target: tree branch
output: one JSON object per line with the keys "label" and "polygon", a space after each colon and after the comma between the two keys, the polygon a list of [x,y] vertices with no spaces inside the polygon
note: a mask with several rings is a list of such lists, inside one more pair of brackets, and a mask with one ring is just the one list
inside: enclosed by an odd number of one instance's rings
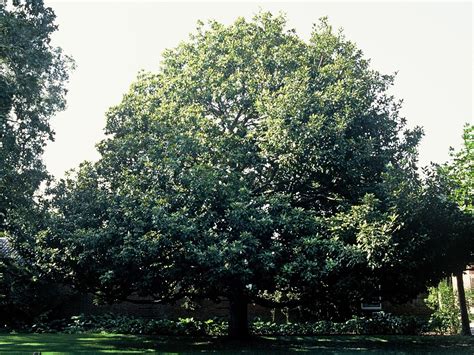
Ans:
{"label": "tree branch", "polygon": [[302,303],[298,300],[277,301],[268,299],[261,298],[257,296],[257,297],[253,298],[253,301],[257,304],[264,307],[271,308],[296,307]]}

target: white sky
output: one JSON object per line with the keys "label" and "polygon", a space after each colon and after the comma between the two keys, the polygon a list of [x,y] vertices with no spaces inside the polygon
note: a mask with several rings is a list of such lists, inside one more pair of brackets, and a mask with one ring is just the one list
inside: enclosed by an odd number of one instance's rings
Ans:
{"label": "white sky", "polygon": [[54,35],[53,43],[60,46],[76,60],[77,68],[72,74],[67,99],[69,108],[53,117],[52,124],[57,139],[47,146],[44,157],[48,170],[58,178],[84,160],[95,160],[99,158],[94,145],[104,137],[105,110],[119,102],[140,69],[157,71],[163,49],[175,46],[195,30],[197,20],[215,19],[229,25],[239,16],[250,17],[261,9],[276,13],[281,10],[287,14],[289,27],[294,28],[303,39],[308,39],[312,26],[321,16],[327,16],[334,28],[343,27],[347,38],[355,42],[372,61],[372,67],[384,73],[399,72],[392,92],[396,97],[404,99],[403,114],[411,127],[417,125],[424,126],[425,136],[420,147],[420,164],[425,165],[431,161],[442,162],[447,161],[449,146],[460,148],[463,124],[473,120],[472,85],[473,54],[472,49],[472,4],[468,2],[417,2],[286,2],[230,2],[226,1],[205,3],[195,1],[190,3],[178,2],[169,3],[148,1],[134,2],[45,1],[56,12],[59,29]]}

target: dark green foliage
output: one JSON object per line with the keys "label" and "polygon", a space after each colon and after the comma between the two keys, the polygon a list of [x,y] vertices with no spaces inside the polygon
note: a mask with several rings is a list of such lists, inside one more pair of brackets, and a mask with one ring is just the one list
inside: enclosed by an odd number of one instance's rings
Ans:
{"label": "dark green foliage", "polygon": [[0,192],[0,232],[5,231],[14,234],[15,238],[21,235],[25,238],[34,232],[41,220],[36,213],[34,194],[41,183],[48,177],[41,159],[45,144],[54,137],[49,122],[52,115],[65,107],[64,99],[66,92],[64,85],[68,78],[68,72],[72,63],[70,59],[62,53],[60,48],[54,47],[50,44],[51,34],[58,28],[54,23],[55,16],[52,10],[44,5],[42,0],[26,0],[0,5]]}
{"label": "dark green foliage", "polygon": [[436,175],[421,179],[417,171],[417,145],[423,133],[419,127],[409,131],[399,114],[400,104],[387,93],[394,77],[373,71],[358,48],[323,20],[314,30],[308,44],[286,29],[284,17],[261,12],[251,22],[240,19],[228,27],[215,22],[200,26],[188,41],[165,53],[160,73],[142,73],[118,106],[112,107],[107,114],[106,139],[97,145],[102,157],[97,163],[86,163],[52,190],[51,215],[47,228],[37,237],[37,257],[42,267],[83,290],[93,292],[104,302],[117,302],[135,295],[151,297],[158,302],[172,302],[181,298],[218,300],[225,298],[244,312],[246,303],[275,307],[305,305],[320,319],[345,320],[359,310],[361,299],[380,293],[385,300],[407,301],[465,263],[471,222],[446,197],[445,186]]}
{"label": "dark green foliage", "polygon": [[[62,53],[60,48],[53,47],[50,43],[51,35],[58,28],[54,23],[55,16],[52,10],[44,5],[42,0],[28,0],[24,1],[3,2],[0,6],[0,238],[7,241],[14,249],[2,250],[0,264],[0,323],[16,324],[31,321],[41,315],[52,310],[59,295],[58,287],[46,281],[46,277],[35,268],[33,245],[36,232],[44,228],[45,217],[43,208],[38,203],[41,199],[37,193],[40,184],[49,178],[41,159],[45,144],[54,137],[49,122],[53,114],[65,107],[64,99],[66,92],[64,85],[68,78],[68,72],[72,63],[70,59]],[[13,250],[16,257],[12,259],[10,254]]]}
{"label": "dark green foliage", "polygon": [[[187,335],[200,336],[204,335],[217,336],[227,335],[227,321],[219,319],[199,320],[191,318],[183,318],[178,320],[134,318],[110,314],[97,316],[74,316],[69,319],[57,320],[46,323],[39,323],[25,329],[34,332],[56,332],[75,333],[88,332],[92,333],[97,332],[128,334],[161,335]],[[254,320],[250,325],[250,330],[253,335],[293,336],[291,335],[307,336],[335,334],[385,334],[416,335],[429,330],[426,320],[408,316],[395,316],[383,313],[377,313],[372,317],[354,317],[345,322],[338,323],[329,321],[294,323],[278,323],[267,321]]]}
{"label": "dark green foliage", "polygon": [[87,316],[83,315],[74,316],[69,319],[59,319],[48,322],[37,323],[25,329],[34,332],[61,332],[70,333],[93,332],[102,332],[126,334],[167,335],[224,335],[227,329],[227,322],[212,320],[202,321],[191,318],[182,318],[178,320],[160,319],[142,319],[110,314],[95,316],[91,315]]}
{"label": "dark green foliage", "polygon": [[411,335],[420,334],[428,330],[426,321],[412,316],[395,316],[381,312],[376,314],[372,317],[359,317],[355,316],[344,322],[338,322],[324,321],[301,323],[285,323],[281,324],[270,322],[263,322],[255,321],[251,326],[251,330],[253,334],[264,335],[280,335],[284,336],[291,335],[309,336],[325,334],[363,334],[367,335],[374,334],[396,334]]}
{"label": "dark green foliage", "polygon": [[0,259],[0,326],[5,326],[14,328],[33,323],[42,319],[48,319],[54,315],[54,310],[60,305],[67,302],[72,293],[72,291],[53,283],[38,276],[38,272],[32,267],[19,260],[2,257]]}

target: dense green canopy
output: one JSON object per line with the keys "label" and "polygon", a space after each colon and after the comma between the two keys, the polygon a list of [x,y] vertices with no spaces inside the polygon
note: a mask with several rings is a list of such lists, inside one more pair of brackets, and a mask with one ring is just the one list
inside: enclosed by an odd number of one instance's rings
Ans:
{"label": "dense green canopy", "polygon": [[394,78],[372,70],[360,50],[340,32],[335,33],[324,19],[315,27],[308,44],[300,39],[293,30],[286,30],[284,17],[261,12],[251,22],[240,18],[229,27],[215,22],[199,25],[196,33],[176,48],[165,52],[159,73],[141,73],[120,104],[108,110],[106,133],[110,136],[97,146],[102,156],[98,163],[85,163],[70,177],[55,187],[50,227],[39,235],[38,245],[43,249],[38,256],[49,272],[58,272],[81,289],[91,290],[109,302],[129,299],[131,295],[150,296],[161,303],[183,298],[230,299],[234,334],[242,333],[247,302],[273,306],[306,305],[322,318],[343,317],[357,311],[362,298],[380,289],[386,299],[408,299],[449,272],[448,251],[463,240],[459,231],[441,229],[432,233],[434,226],[450,219],[450,208],[416,173],[417,145],[422,134],[419,128],[408,130],[398,112],[401,105],[386,93]]}

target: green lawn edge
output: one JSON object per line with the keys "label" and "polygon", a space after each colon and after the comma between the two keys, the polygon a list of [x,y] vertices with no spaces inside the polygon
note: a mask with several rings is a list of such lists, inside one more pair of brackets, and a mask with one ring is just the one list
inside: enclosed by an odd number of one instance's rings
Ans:
{"label": "green lawn edge", "polygon": [[245,341],[230,340],[224,337],[156,336],[146,336],[100,333],[64,334],[4,334],[0,334],[0,354],[24,354],[38,352],[45,354],[96,353],[156,353],[160,354],[227,353],[285,353],[292,352],[337,354],[342,353],[381,353],[402,354],[423,353],[436,354],[440,353],[449,354],[474,354],[474,337],[450,336],[374,336],[339,335],[317,336],[265,336],[253,337]]}

